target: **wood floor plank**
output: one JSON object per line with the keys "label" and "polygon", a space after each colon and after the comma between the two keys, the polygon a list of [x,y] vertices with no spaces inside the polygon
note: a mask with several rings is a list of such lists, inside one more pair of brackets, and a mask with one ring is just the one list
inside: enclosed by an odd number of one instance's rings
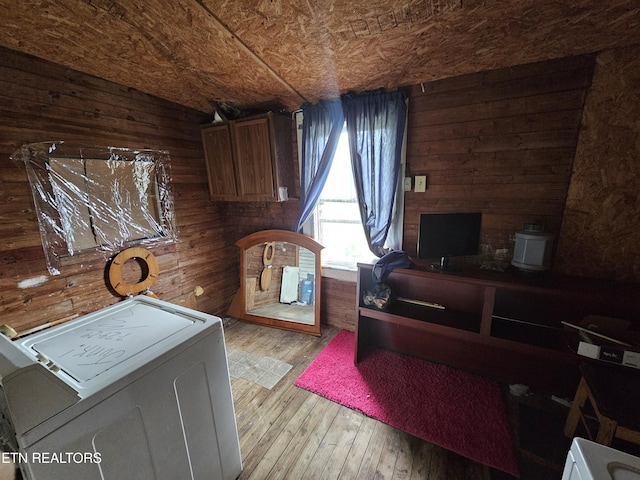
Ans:
{"label": "wood floor plank", "polygon": [[245,432],[253,426],[253,421],[258,417],[259,417],[262,406],[271,393],[265,389],[255,384],[239,403],[239,409],[236,413],[236,417],[239,434],[245,435]]}
{"label": "wood floor plank", "polygon": [[[263,480],[267,478],[273,478],[272,472],[280,460],[283,455],[289,455],[292,441],[300,429],[304,427],[306,419],[313,418],[313,413],[318,401],[318,397],[313,395],[308,395],[305,393],[300,393],[304,397],[304,402],[287,423],[285,427],[275,432],[277,437],[273,439],[267,450],[261,457],[255,460],[259,462],[253,470],[249,478],[254,479]],[[274,424],[274,429],[279,428]],[[277,469],[274,473],[276,475]]]}
{"label": "wood floor plank", "polygon": [[398,443],[398,453],[392,477],[392,480],[410,480],[412,468],[413,453],[412,448],[412,439],[415,438],[408,435],[398,435],[397,441]]}
{"label": "wood floor plank", "polygon": [[[302,402],[302,396],[295,396],[300,392],[298,388],[290,384],[287,388],[278,390],[259,404],[252,416],[241,431],[239,428],[241,451],[249,454],[258,445],[274,423],[278,422],[282,424],[281,416],[289,416],[299,407]],[[268,440],[269,436],[264,440]]]}
{"label": "wood floor plank", "polygon": [[332,480],[338,478],[349,458],[349,455],[354,445],[355,440],[362,424],[365,418],[364,415],[344,407],[348,415],[348,421],[323,472],[323,479]]}
{"label": "wood floor plank", "polygon": [[423,478],[427,480],[439,480],[447,477],[443,477],[443,475],[450,473],[446,471],[446,454],[444,450],[434,445],[430,450],[430,454],[428,458],[429,462],[428,463],[427,475]]}
{"label": "wood floor plank", "polygon": [[369,441],[365,452],[356,478],[375,478],[379,463],[385,443],[386,436],[389,435],[392,427],[379,422],[376,422],[373,433]]}
{"label": "wood floor plank", "polygon": [[[245,470],[250,473],[248,479],[254,479],[261,480],[266,476],[282,453],[282,450],[273,449],[277,440],[285,430],[287,425],[298,415],[302,415],[304,411],[305,400],[309,399],[309,395],[301,390],[294,387],[291,391],[293,395],[290,400],[291,403],[284,409],[270,418],[265,419],[267,428],[262,430],[262,434],[259,438],[259,442],[254,446],[250,456],[245,466]],[[254,434],[257,435],[261,432],[257,430]],[[282,447],[287,447],[288,443]]]}
{"label": "wood floor plank", "polygon": [[428,478],[430,467],[432,450],[437,447],[426,442],[416,442],[412,442],[412,453],[413,457],[410,480],[423,480]]}
{"label": "wood floor plank", "polygon": [[366,451],[378,421],[368,417],[364,417],[359,429],[357,433],[352,446],[348,453],[346,461],[337,479],[347,480],[356,478]]}
{"label": "wood floor plank", "polygon": [[376,478],[392,479],[393,478],[395,466],[398,458],[399,448],[399,437],[401,432],[393,428],[386,436],[383,449],[381,453],[380,460],[376,469]]}
{"label": "wood floor plank", "polygon": [[257,385],[254,383],[242,378],[231,378],[231,385],[234,401],[234,406],[236,410],[236,413],[243,411],[245,404],[249,402],[254,395]]}
{"label": "wood floor plank", "polygon": [[285,480],[293,477],[291,472],[308,444],[309,439],[314,433],[318,425],[325,417],[330,415],[330,410],[337,410],[337,405],[310,393],[308,397],[316,399],[316,404],[313,414],[308,416],[303,422],[300,427],[292,438],[287,450],[281,455],[276,465],[271,470],[265,480]]}
{"label": "wood floor plank", "polygon": [[309,437],[299,456],[289,471],[290,478],[309,478],[305,474],[313,476],[313,472],[307,472],[309,465],[312,461],[324,437],[329,429],[340,409],[339,405],[322,398],[322,402],[329,402],[330,405],[325,414]]}
{"label": "wood floor plank", "polygon": [[355,438],[363,419],[362,415],[346,407],[341,407],[331,426],[329,431],[323,440],[308,470],[314,472],[322,472],[319,478],[330,480],[337,478],[343,466],[352,444]]}

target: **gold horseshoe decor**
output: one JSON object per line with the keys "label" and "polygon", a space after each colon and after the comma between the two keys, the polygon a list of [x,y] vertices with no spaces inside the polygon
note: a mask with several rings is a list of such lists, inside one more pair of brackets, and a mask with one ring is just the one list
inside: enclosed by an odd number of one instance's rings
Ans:
{"label": "gold horseshoe decor", "polygon": [[[122,251],[113,259],[109,268],[109,280],[113,289],[121,296],[134,295],[144,291],[151,287],[157,280],[159,269],[157,260],[153,254],[144,248],[140,247],[132,247]],[[122,268],[125,263],[132,258],[137,258],[146,264],[146,269],[144,266],[142,271],[146,272],[146,278],[135,284],[128,284],[124,282],[122,275]]]}

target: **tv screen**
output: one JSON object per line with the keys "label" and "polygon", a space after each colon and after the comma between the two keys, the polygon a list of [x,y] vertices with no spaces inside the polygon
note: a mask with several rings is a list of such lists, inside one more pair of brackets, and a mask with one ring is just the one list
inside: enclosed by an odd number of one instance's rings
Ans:
{"label": "tv screen", "polygon": [[478,254],[480,239],[480,233],[482,213],[445,213],[441,214],[420,214],[418,245],[418,259],[441,259],[442,267],[446,266],[447,258],[451,257]]}

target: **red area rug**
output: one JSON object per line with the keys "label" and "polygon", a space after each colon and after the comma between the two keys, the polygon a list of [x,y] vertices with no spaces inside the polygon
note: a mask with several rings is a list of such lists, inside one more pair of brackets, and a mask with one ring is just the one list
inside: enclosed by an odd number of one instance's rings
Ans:
{"label": "red area rug", "polygon": [[358,365],[354,365],[354,333],[341,330],[296,381],[295,385],[315,393],[434,444],[455,452],[472,460],[519,477],[518,463],[512,441],[506,409],[500,388],[496,382],[452,368],[383,350],[372,350]]}

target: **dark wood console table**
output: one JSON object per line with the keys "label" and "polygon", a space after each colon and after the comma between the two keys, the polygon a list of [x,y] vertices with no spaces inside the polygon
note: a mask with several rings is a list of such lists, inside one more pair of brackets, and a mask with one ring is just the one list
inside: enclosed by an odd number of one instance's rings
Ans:
{"label": "dark wood console table", "polygon": [[[362,301],[363,293],[375,286],[371,275],[372,265],[359,263],[358,271],[355,363],[360,362],[369,347],[379,347],[423,358],[491,377],[510,383],[521,383],[564,396],[572,396],[580,378],[578,356],[568,344],[562,321],[577,323],[590,314],[634,320],[640,311],[640,284],[616,284],[600,281],[552,276],[548,274],[526,274],[515,271],[502,273],[472,269],[455,273],[436,271],[427,268],[395,269],[384,281],[397,297],[385,311],[367,306]],[[443,305],[444,309],[423,305],[432,303]]]}

